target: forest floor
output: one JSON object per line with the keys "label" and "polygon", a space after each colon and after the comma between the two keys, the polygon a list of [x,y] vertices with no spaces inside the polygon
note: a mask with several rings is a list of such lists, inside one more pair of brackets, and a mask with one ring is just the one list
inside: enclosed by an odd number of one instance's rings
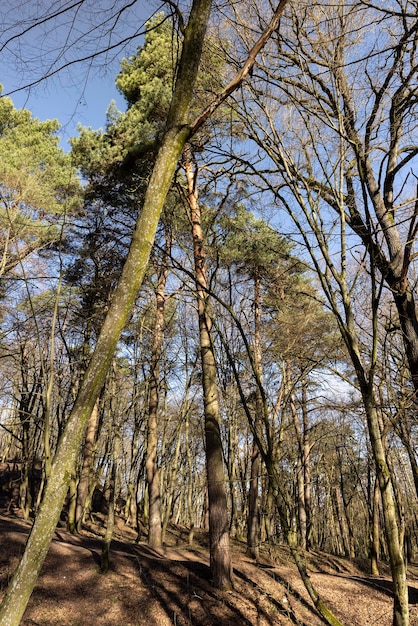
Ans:
{"label": "forest floor", "polygon": [[[312,606],[294,565],[284,547],[276,548],[274,553],[263,552],[257,564],[245,555],[245,545],[233,541],[234,591],[218,592],[211,586],[206,534],[197,533],[194,546],[187,545],[187,531],[172,529],[167,537],[167,545],[160,550],[152,550],[144,543],[135,543],[135,532],[118,520],[111,548],[111,565],[107,574],[100,574],[101,537],[100,516],[77,537],[61,528],[57,529],[41,574],[22,621],[22,626],[261,626],[279,625],[319,626],[323,623]],[[367,573],[367,565],[313,551],[307,563],[313,583],[329,607],[345,626],[392,626],[391,582],[388,570],[382,567],[382,575],[374,578]],[[2,509],[0,513],[0,597],[23,551],[30,524]],[[418,626],[418,564],[413,564],[408,574],[411,626]]]}

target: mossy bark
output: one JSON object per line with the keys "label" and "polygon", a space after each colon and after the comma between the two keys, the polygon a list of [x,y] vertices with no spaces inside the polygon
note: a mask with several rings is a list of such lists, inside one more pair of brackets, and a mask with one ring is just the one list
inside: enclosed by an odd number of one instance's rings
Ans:
{"label": "mossy bark", "polygon": [[23,555],[13,578],[10,583],[0,608],[0,623],[4,626],[18,626],[25,610],[48,550],[68,488],[76,457],[82,441],[88,421],[111,364],[121,332],[131,311],[136,295],[143,281],[161,211],[176,168],[179,157],[190,134],[190,128],[187,123],[189,109],[211,7],[211,0],[194,0],[186,30],[176,83],[165,132],[133,236],[129,253],[124,268],[102,328],[91,361],[82,381],[75,404],[64,430],[53,461],[50,475],[39,511],[31,532]]}
{"label": "mossy bark", "polygon": [[94,406],[88,423],[83,452],[83,459],[77,491],[75,518],[75,526],[76,532],[80,532],[84,521],[85,513],[85,505],[88,498],[89,488],[94,458],[95,446],[96,439],[99,421],[99,400],[97,400]]}

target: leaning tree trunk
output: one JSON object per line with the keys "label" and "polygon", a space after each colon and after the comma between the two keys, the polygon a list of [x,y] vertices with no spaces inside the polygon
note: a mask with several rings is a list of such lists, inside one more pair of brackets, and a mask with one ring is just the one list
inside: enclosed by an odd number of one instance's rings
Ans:
{"label": "leaning tree trunk", "polygon": [[122,274],[104,322],[92,357],[80,387],[72,412],[68,419],[52,463],[51,472],[36,519],[26,545],[25,551],[10,583],[0,608],[0,623],[4,626],[18,626],[22,617],[43,563],[63,505],[79,448],[90,416],[111,364],[119,338],[127,320],[144,277],[161,212],[181,153],[190,133],[188,114],[211,8],[211,0],[194,0],[185,32],[183,47],[173,96],[166,129],[156,160]]}
{"label": "leaning tree trunk", "polygon": [[373,392],[364,382],[361,386],[361,391],[365,408],[372,451],[375,463],[377,478],[380,490],[384,524],[388,549],[390,566],[393,584],[394,607],[393,616],[393,626],[409,626],[408,587],[406,577],[406,568],[399,532],[396,501],[392,483],[393,478],[388,463],[380,429],[377,411],[373,398]]}
{"label": "leaning tree trunk", "polygon": [[211,334],[212,321],[208,311],[207,278],[200,206],[197,196],[196,173],[188,149],[183,159],[188,188],[188,200],[192,230],[199,326],[200,347],[204,406],[207,478],[209,513],[210,561],[214,587],[221,589],[232,589],[232,570],[229,539],[229,520],[223,461],[217,381],[216,363]]}
{"label": "leaning tree trunk", "polygon": [[60,514],[76,459],[89,418],[109,370],[119,338],[127,320],[144,277],[161,212],[181,154],[186,143],[199,129],[222,102],[238,88],[249,74],[255,62],[256,56],[279,26],[280,18],[286,5],[286,0],[280,1],[269,23],[251,50],[242,68],[227,86],[190,125],[189,120],[189,111],[212,4],[211,0],[193,0],[187,25],[183,30],[184,38],[176,79],[165,131],[162,138],[132,240],[130,249],[118,285],[115,290],[92,357],[82,382],[72,411],[67,421],[52,464],[50,476],[44,492],[40,507],[23,555],[0,607],[0,623],[4,626],[18,626],[20,622],[47,553]]}

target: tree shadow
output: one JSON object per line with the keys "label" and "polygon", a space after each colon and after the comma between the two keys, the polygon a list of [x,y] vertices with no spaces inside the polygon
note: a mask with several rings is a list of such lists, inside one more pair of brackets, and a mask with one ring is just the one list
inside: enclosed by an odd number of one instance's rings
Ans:
{"label": "tree shadow", "polygon": [[[350,576],[346,577],[361,584],[366,585],[374,589],[375,589],[389,597],[393,598],[393,584],[391,580],[375,577]],[[418,604],[418,588],[414,586],[408,584],[408,598],[409,604]]]}
{"label": "tree shadow", "polygon": [[[289,619],[294,624],[298,626],[305,626],[296,616],[290,604],[287,606],[277,600],[270,594],[269,597],[269,601],[276,609],[280,614]],[[234,569],[234,574],[248,584],[254,588],[258,588],[258,585],[248,576],[240,570]],[[276,576],[274,576],[270,566],[261,565],[260,567],[266,571],[267,575],[271,577],[276,581],[283,584]],[[294,590],[291,589],[287,583],[285,585],[286,591],[293,595],[301,602],[305,602],[303,598]],[[305,603],[310,610],[312,608],[306,603]]]}
{"label": "tree shadow", "polygon": [[151,589],[153,595],[170,620],[177,624],[199,624],[212,625],[227,624],[231,626],[252,626],[252,624],[233,602],[233,594],[216,590],[211,586],[211,572],[209,567],[201,561],[195,560],[174,560],[167,558],[160,552],[143,545],[133,547],[136,557],[136,563],[142,582]]}

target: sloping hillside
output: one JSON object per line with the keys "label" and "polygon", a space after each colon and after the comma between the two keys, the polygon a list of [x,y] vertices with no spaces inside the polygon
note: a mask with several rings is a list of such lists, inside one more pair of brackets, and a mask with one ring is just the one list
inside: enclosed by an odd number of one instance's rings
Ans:
{"label": "sloping hillside", "polygon": [[[214,590],[211,586],[205,535],[199,535],[193,547],[187,545],[180,529],[171,529],[165,548],[160,551],[151,550],[144,544],[136,544],[134,532],[119,522],[112,548],[110,571],[105,576],[99,571],[101,549],[100,524],[93,525],[80,536],[73,536],[63,529],[57,530],[44,568],[22,622],[23,626],[167,626],[216,626],[223,625],[255,626],[282,625],[319,626],[323,623],[313,609],[294,566],[290,561],[285,549],[275,549],[274,553],[265,552],[257,565],[246,557],[243,544],[233,544],[235,590],[227,593]],[[368,576],[357,564],[316,552],[310,558],[309,567],[314,583],[327,603],[346,626],[391,626],[391,608],[390,579],[387,571],[379,578]],[[5,513],[0,516],[0,577],[2,593],[22,550],[30,524]],[[418,626],[418,566],[410,568],[411,626]]]}

